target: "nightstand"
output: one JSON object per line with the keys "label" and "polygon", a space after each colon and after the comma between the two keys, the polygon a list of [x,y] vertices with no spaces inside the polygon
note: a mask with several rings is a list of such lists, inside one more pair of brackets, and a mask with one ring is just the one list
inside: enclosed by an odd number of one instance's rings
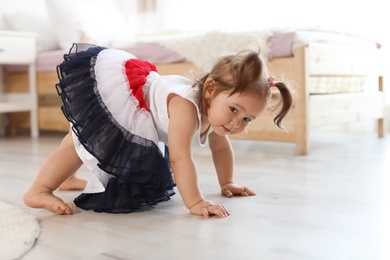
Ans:
{"label": "nightstand", "polygon": [[[4,132],[5,122],[1,114],[3,113],[22,112],[30,112],[31,128],[30,127],[32,137],[38,137],[39,133],[38,129],[37,106],[36,79],[36,69],[35,65],[36,57],[36,35],[33,33],[9,31],[0,31],[0,121],[0,132]],[[14,93],[7,93],[4,81],[4,69],[2,65],[24,65],[28,66],[28,85],[28,92]]]}

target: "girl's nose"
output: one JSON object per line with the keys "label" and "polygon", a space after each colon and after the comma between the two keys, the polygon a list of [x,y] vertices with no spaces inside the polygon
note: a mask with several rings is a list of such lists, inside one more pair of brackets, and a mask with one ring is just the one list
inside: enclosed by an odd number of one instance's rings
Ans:
{"label": "girl's nose", "polygon": [[237,118],[233,118],[235,119],[232,119],[230,123],[232,127],[233,128],[238,129],[240,127],[241,121]]}

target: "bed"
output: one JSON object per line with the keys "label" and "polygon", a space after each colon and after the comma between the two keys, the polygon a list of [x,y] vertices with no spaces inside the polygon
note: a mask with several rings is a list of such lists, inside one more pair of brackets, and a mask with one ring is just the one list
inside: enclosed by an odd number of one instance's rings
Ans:
{"label": "bed", "polygon": [[[223,53],[243,46],[243,42],[253,39],[261,46],[269,62],[270,74],[275,75],[278,80],[288,81],[296,86],[297,101],[283,124],[287,131],[282,131],[273,124],[271,112],[267,111],[262,117],[251,123],[245,136],[231,136],[237,139],[291,142],[296,144],[296,154],[304,155],[309,152],[310,142],[309,138],[310,128],[341,123],[355,122],[362,120],[377,120],[378,137],[383,137],[385,133],[385,106],[381,54],[380,46],[372,41],[344,34],[329,32],[320,32],[308,30],[279,30],[256,33],[223,33],[209,32],[205,34],[198,33],[184,36],[154,37],[143,39],[126,49],[140,58],[148,60],[156,64],[160,74],[176,74],[188,76],[190,72],[207,70],[209,60]],[[69,126],[60,109],[60,101],[54,89],[57,78],[54,64],[60,63],[63,51],[52,51],[48,53],[39,53],[37,61],[37,81],[39,112],[39,130],[44,131],[67,131]],[[8,91],[20,91],[21,82],[28,79],[23,68],[6,68],[5,78]],[[12,134],[20,129],[29,127],[28,115],[21,113],[9,114],[9,129]],[[192,47],[198,45],[198,49]]]}

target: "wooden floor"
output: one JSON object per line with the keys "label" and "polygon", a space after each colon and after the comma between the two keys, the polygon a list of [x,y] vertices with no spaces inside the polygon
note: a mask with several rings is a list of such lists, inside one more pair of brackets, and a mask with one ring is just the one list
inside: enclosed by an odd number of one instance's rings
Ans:
{"label": "wooden floor", "polygon": [[[207,220],[197,216],[190,215],[177,194],[172,200],[136,213],[124,214],[110,214],[89,212],[77,209],[74,216],[55,216],[43,210],[26,208],[22,201],[22,197],[47,155],[59,144],[60,136],[47,135],[35,140],[26,137],[0,138],[0,200],[9,203],[20,206],[38,217],[42,230],[36,245],[22,260],[90,259],[97,260],[120,259],[207,259],[294,260],[298,259],[365,260],[390,260],[390,138],[380,139],[373,135],[312,134],[311,139],[311,151],[309,156],[294,156],[294,144],[233,140],[236,153],[236,178],[238,183],[248,185],[258,192],[258,196],[230,199],[220,196],[216,178],[207,148],[195,148],[195,159],[198,167],[200,184],[206,197],[226,206],[231,213],[230,217],[224,219],[212,218]],[[79,192],[58,192],[66,201],[71,201]],[[80,176],[88,177],[88,172],[82,168]]]}

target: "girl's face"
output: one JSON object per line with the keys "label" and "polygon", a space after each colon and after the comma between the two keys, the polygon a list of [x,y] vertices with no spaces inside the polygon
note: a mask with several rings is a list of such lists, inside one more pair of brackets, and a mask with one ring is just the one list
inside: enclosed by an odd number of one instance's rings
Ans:
{"label": "girl's face", "polygon": [[208,112],[207,118],[210,125],[216,134],[222,136],[232,134],[238,134],[244,131],[247,125],[258,117],[265,108],[265,102],[260,102],[260,99],[252,94],[236,94],[229,96],[230,92],[222,92],[211,98],[210,106]]}

